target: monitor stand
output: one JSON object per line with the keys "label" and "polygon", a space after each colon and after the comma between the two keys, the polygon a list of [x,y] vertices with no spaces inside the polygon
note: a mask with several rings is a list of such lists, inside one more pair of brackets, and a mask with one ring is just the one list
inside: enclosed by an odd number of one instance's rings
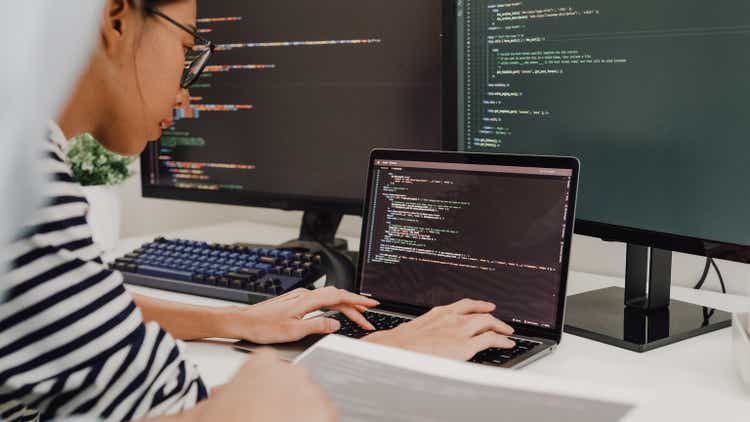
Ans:
{"label": "monitor stand", "polygon": [[731,315],[724,312],[670,299],[672,251],[627,244],[625,288],[614,287],[568,296],[565,320],[565,332],[633,351],[644,352],[727,327],[731,326]]}

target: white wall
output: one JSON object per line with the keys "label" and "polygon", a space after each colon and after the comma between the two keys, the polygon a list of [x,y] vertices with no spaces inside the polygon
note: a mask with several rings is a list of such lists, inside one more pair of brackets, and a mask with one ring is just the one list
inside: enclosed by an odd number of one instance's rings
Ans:
{"label": "white wall", "polygon": [[[278,210],[151,199],[141,198],[139,177],[132,177],[123,188],[123,236],[150,235],[191,227],[243,220],[272,223],[292,227],[298,227],[301,220],[301,212],[287,212]],[[624,277],[625,245],[620,243],[609,243],[596,239],[577,235],[574,241],[572,266],[573,270]],[[676,254],[673,265],[673,276],[675,284],[692,286],[698,281],[704,267],[705,258],[681,254]],[[719,261],[718,264],[721,269],[730,292],[741,294],[750,294],[750,265]],[[338,234],[346,236],[359,237],[361,221],[359,217],[346,217]],[[717,278],[713,270],[706,288],[718,290],[719,286]]]}

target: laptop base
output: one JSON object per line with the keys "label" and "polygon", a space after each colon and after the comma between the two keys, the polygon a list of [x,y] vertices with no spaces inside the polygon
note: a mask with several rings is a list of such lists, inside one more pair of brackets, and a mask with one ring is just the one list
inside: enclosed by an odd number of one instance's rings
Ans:
{"label": "laptop base", "polygon": [[617,286],[570,296],[567,301],[564,332],[629,350],[641,353],[731,326],[731,314],[724,312],[671,299],[669,308],[655,311],[646,311],[625,307],[624,302],[625,290]]}

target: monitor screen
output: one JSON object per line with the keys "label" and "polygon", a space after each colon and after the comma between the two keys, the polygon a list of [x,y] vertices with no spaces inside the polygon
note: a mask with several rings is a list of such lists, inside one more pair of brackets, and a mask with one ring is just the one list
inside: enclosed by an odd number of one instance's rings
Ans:
{"label": "monitor screen", "polygon": [[748,224],[750,167],[750,121],[747,103],[750,93],[750,2],[743,0],[639,0],[617,1],[581,0],[462,0],[458,9],[459,150],[573,155],[581,159],[581,186],[578,215],[581,220],[654,232],[741,245],[750,245]]}
{"label": "monitor screen", "polygon": [[175,112],[175,123],[143,156],[144,192],[184,199],[203,194],[217,202],[258,204],[253,200],[271,195],[280,198],[328,199],[361,204],[370,149],[374,147],[442,149],[442,111],[443,7],[441,1],[429,0],[392,1],[302,0],[248,1],[242,0],[215,0],[199,2],[198,32],[217,46],[203,76],[190,88],[191,105]]}
{"label": "monitor screen", "polygon": [[556,329],[564,274],[566,225],[569,218],[573,170],[567,169],[375,159],[370,190],[360,283],[360,293],[383,301],[425,308],[446,305],[465,298],[488,301],[498,305],[494,315],[505,321],[547,329]]}

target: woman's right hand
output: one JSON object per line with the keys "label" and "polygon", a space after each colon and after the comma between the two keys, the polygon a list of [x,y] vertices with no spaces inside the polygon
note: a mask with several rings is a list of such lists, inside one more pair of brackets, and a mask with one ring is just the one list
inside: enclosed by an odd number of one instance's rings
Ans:
{"label": "woman's right hand", "polygon": [[311,378],[309,373],[305,368],[280,361],[272,351],[260,350],[252,354],[248,362],[243,366],[229,383],[213,390],[209,398],[190,411],[193,422],[212,422],[217,421],[228,422],[263,421],[286,422],[306,421],[313,422],[332,422],[338,420],[334,407],[321,388]]}
{"label": "woman's right hand", "polygon": [[489,314],[495,310],[495,305],[487,302],[465,299],[450,305],[437,307],[416,319],[390,330],[377,332],[364,337],[364,341],[465,361],[470,359],[479,352],[492,347],[510,349],[516,344],[506,336],[513,334],[513,328]]}

